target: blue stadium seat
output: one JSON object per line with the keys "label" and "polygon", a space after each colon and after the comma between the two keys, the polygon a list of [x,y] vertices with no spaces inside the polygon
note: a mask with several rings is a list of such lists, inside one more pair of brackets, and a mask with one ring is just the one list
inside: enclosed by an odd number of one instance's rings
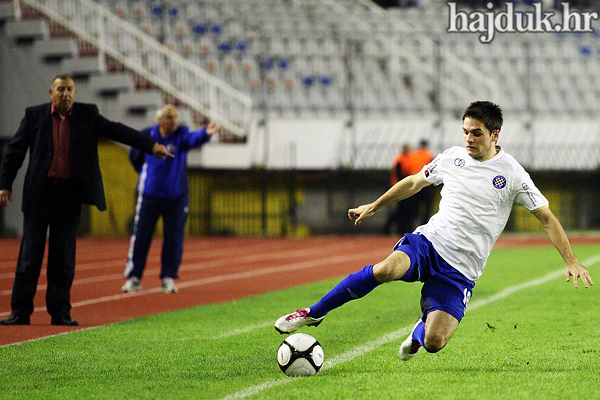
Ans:
{"label": "blue stadium seat", "polygon": [[245,41],[237,41],[235,45],[236,50],[241,53],[245,53],[247,49],[247,45]]}
{"label": "blue stadium seat", "polygon": [[230,42],[221,42],[218,47],[221,52],[225,54],[229,53],[232,51],[232,47]]}
{"label": "blue stadium seat", "polygon": [[588,46],[584,45],[580,47],[580,54],[583,56],[587,57],[591,55],[592,55],[592,49]]}
{"label": "blue stadium seat", "polygon": [[178,7],[176,6],[174,6],[169,8],[168,13],[171,18],[178,18],[180,14],[180,11]]}
{"label": "blue stadium seat", "polygon": [[204,35],[207,31],[207,26],[201,23],[196,23],[192,25],[192,30],[195,35],[200,36]]}
{"label": "blue stadium seat", "polygon": [[151,12],[152,16],[157,17],[162,17],[163,11],[163,9],[161,5],[153,5],[151,8]]}

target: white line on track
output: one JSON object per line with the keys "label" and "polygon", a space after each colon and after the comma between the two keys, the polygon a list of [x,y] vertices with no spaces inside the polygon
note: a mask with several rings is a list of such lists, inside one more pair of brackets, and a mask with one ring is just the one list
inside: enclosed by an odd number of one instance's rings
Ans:
{"label": "white line on track", "polygon": [[[325,266],[336,263],[356,262],[367,257],[374,257],[380,254],[381,250],[370,250],[372,251],[339,255],[317,260],[312,260],[269,267],[230,274],[213,276],[206,278],[190,281],[183,282],[178,285],[180,289],[218,283],[234,280],[252,278],[265,275],[274,274],[291,271],[295,271]],[[162,287],[156,287],[151,289],[147,289],[131,293],[123,293],[91,299],[84,300],[72,303],[73,308],[125,299],[137,296],[142,296],[161,292]],[[33,311],[37,312],[46,311],[46,307],[38,307]],[[10,316],[10,312],[2,312],[0,317]]]}
{"label": "white line on track", "polygon": [[[331,240],[311,241],[310,247],[303,248],[291,247],[289,243],[276,243],[276,247],[269,243],[239,246],[233,249],[211,249],[204,251],[186,251],[181,271],[208,268],[213,268],[234,263],[243,263],[255,261],[263,261],[287,257],[314,255],[318,256],[325,250],[333,249],[339,251],[355,248],[355,243],[344,241],[332,247]],[[126,256],[123,257],[93,261],[77,262],[76,271],[86,271],[106,268],[115,266],[122,270],[125,266]],[[14,279],[14,266],[13,271],[0,273],[0,279]],[[160,254],[148,258],[147,264],[160,264]],[[207,261],[189,262],[193,259],[202,259],[206,260],[215,257],[225,257],[227,258]],[[41,275],[46,275],[46,268],[42,268]],[[392,239],[390,246],[390,251],[393,245]],[[248,256],[248,252],[255,253]],[[40,284],[38,291],[42,288]]]}
{"label": "white line on track", "polygon": [[[349,361],[359,356],[361,356],[390,342],[398,340],[409,333],[414,325],[409,325],[387,334],[373,341],[368,342],[336,356],[324,362],[322,369],[327,370]],[[564,267],[541,277],[521,284],[508,287],[493,295],[484,299],[473,301],[469,303],[468,310],[471,311],[502,299],[506,298],[519,291],[529,288],[539,286],[563,276],[564,278]],[[294,379],[286,378],[279,378],[246,388],[237,392],[229,394],[221,399],[226,400],[241,399],[249,397],[269,389],[289,383],[294,382]],[[582,264],[590,266],[600,262],[600,253],[583,261]]]}
{"label": "white line on track", "polygon": [[[282,259],[295,257],[305,259],[308,257],[317,257],[323,254],[323,249],[315,248],[311,248],[305,249],[297,249],[285,251],[279,251],[275,253],[263,253],[248,255],[242,257],[217,260],[211,260],[194,263],[185,264],[181,266],[180,272],[195,271],[212,268],[226,267],[263,261],[265,262]],[[108,275],[101,275],[93,277],[75,279],[72,286],[76,286],[85,284],[105,282],[124,279],[122,274],[112,274]],[[343,244],[332,248],[338,253],[348,249],[353,248],[351,244]],[[144,273],[147,276],[157,275],[161,268],[147,268]],[[1,296],[10,296],[12,293],[12,289],[7,289],[0,292]],[[37,292],[44,291],[47,289],[47,284],[39,284],[37,287]],[[88,268],[77,266],[77,270],[96,269],[95,268]],[[92,265],[107,265],[106,260]],[[110,264],[107,266],[112,266],[115,264]],[[326,247],[327,250],[332,247]]]}

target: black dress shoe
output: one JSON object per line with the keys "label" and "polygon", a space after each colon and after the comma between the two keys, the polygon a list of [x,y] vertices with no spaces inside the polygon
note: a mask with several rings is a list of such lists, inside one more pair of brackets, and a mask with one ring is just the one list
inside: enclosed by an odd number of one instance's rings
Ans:
{"label": "black dress shoe", "polygon": [[30,325],[30,318],[28,317],[24,317],[16,315],[12,315],[8,318],[3,320],[0,320],[0,324],[3,325]]}
{"label": "black dress shoe", "polygon": [[57,318],[52,318],[51,323],[52,325],[73,326],[79,326],[78,322],[70,317],[61,317]]}

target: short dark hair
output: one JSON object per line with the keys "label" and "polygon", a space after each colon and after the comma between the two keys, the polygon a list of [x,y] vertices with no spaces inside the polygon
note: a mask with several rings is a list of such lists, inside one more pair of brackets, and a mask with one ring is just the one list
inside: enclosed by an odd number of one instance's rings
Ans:
{"label": "short dark hair", "polygon": [[75,81],[73,77],[71,75],[62,73],[64,74],[59,74],[54,77],[51,82],[51,88],[57,79],[64,80],[70,79],[74,81]]}
{"label": "short dark hair", "polygon": [[462,119],[463,120],[468,117],[483,122],[484,126],[491,132],[495,130],[500,130],[503,123],[502,109],[498,105],[487,101],[477,101],[471,103],[464,112]]}

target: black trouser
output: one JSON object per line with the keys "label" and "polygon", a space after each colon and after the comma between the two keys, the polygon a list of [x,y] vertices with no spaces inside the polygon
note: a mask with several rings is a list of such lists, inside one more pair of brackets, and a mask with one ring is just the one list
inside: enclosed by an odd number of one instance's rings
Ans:
{"label": "black trouser", "polygon": [[392,225],[397,225],[397,232],[400,237],[407,233],[412,233],[416,227],[415,222],[417,218],[419,204],[413,196],[398,202],[395,209],[392,214],[389,215],[384,226],[384,234],[390,234]]}
{"label": "black trouser", "polygon": [[26,317],[32,314],[34,310],[33,300],[35,295],[45,250],[46,239],[48,231],[49,247],[47,269],[47,277],[48,285],[46,293],[46,304],[48,313],[54,318],[70,317],[70,291],[74,277],[76,257],[76,240],[77,228],[80,220],[82,204],[81,199],[81,184],[77,181],[62,181],[48,180],[45,186],[44,196],[38,209],[24,214],[24,226],[12,294],[11,305],[14,315]]}

